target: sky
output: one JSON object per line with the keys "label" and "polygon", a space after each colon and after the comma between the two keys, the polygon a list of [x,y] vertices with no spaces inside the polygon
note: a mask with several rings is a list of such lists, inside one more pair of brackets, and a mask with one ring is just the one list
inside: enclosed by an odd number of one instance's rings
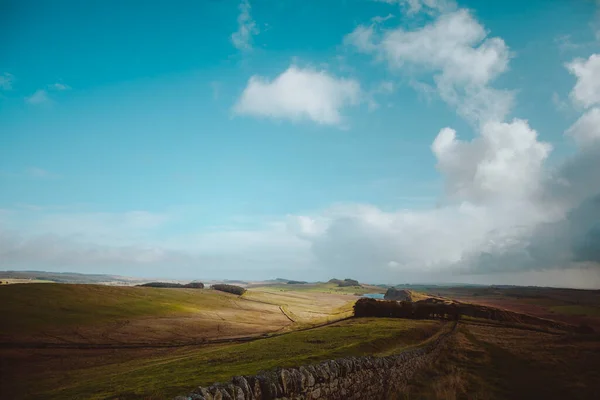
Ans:
{"label": "sky", "polygon": [[600,288],[600,3],[590,0],[472,1],[436,0],[272,0],[136,1],[0,0],[0,269],[62,271],[180,279],[303,279],[353,278],[372,283],[454,282]]}

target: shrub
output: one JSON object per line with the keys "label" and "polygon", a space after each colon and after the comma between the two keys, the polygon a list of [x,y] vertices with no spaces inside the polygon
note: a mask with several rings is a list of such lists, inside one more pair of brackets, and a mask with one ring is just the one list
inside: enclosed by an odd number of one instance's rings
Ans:
{"label": "shrub", "polygon": [[354,304],[354,315],[357,317],[384,317],[395,318],[418,319],[439,318],[458,319],[459,315],[459,310],[455,305],[443,304],[434,304],[423,302],[412,303],[407,301],[395,301],[379,300],[367,298],[361,298]]}
{"label": "shrub", "polygon": [[204,288],[204,284],[201,282],[192,282],[185,285],[183,285],[183,287],[188,288],[202,289]]}
{"label": "shrub", "polygon": [[216,284],[211,286],[211,288],[217,290],[221,291],[238,295],[243,295],[246,291],[246,289],[242,287],[234,285],[222,284]]}

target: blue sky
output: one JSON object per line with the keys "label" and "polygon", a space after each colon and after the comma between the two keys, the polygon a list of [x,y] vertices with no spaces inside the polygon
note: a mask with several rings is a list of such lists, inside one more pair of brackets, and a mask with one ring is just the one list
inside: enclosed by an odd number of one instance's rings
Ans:
{"label": "blue sky", "polygon": [[[552,262],[532,262],[530,251],[515,269],[501,267],[508,253],[514,265],[512,242],[531,244],[541,224],[563,224],[574,209],[600,192],[596,185],[568,203],[548,188],[567,167],[584,157],[575,137],[595,137],[593,133],[565,135],[580,118],[594,115],[599,70],[591,57],[600,50],[598,7],[594,1],[487,1],[399,0],[293,1],[249,1],[210,0],[195,2],[149,2],[0,1],[0,191],[0,268],[59,270],[184,278],[281,277],[323,279],[340,275],[385,281],[446,279],[502,282],[526,275],[533,283],[580,285],[580,280],[600,286],[595,257],[577,258],[571,247]],[[440,146],[444,128],[454,130],[461,146]],[[498,266],[487,268],[478,255],[498,252]],[[596,226],[586,226],[582,235],[588,242]],[[584,72],[567,67],[579,59]],[[515,218],[515,210],[527,210],[527,218]],[[497,246],[496,233],[503,232],[501,250]]]}

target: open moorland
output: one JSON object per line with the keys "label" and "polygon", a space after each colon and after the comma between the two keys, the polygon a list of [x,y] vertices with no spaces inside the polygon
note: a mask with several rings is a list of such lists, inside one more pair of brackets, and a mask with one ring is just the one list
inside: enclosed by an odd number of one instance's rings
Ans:
{"label": "open moorland", "polygon": [[462,320],[451,343],[431,367],[421,372],[414,380],[407,390],[404,398],[413,399],[595,399],[600,391],[600,339],[598,335],[574,335],[563,332],[547,332],[522,326],[509,326],[484,320]]}
{"label": "open moorland", "polygon": [[584,324],[591,326],[600,331],[600,290],[584,290],[557,288],[539,287],[495,286],[454,286],[450,287],[418,285],[412,286],[406,286],[430,295],[443,297],[470,303],[475,303],[523,313],[577,325]]}
{"label": "open moorland", "polygon": [[439,321],[347,320],[333,324],[350,316],[356,295],[328,293],[327,289],[306,291],[283,291],[275,287],[254,288],[239,296],[210,289],[182,289],[54,284],[5,285],[0,292],[0,310],[8,322],[1,330],[2,374],[2,398],[105,398],[109,397],[126,398],[173,396],[199,384],[228,378],[237,372],[254,373],[261,369],[325,359],[345,355],[363,355],[397,350],[427,339],[439,330]]}
{"label": "open moorland", "polygon": [[[533,325],[521,322],[493,320],[463,316],[455,330],[453,320],[442,313],[415,318],[353,317],[357,294],[385,292],[382,288],[368,285],[341,287],[334,283],[279,283],[248,284],[242,296],[207,288],[201,289],[42,283],[4,285],[0,290],[0,310],[6,322],[0,331],[0,399],[168,399],[217,382],[225,382],[235,376],[250,375],[280,367],[292,367],[351,356],[389,356],[425,346],[441,335],[451,333],[451,345],[446,347],[433,363],[414,377],[400,398],[421,399],[477,398],[482,399],[547,398],[593,398],[600,388],[600,338],[598,333],[579,334],[567,324],[555,324],[542,318]],[[415,303],[430,306],[429,299],[449,299],[448,303],[487,305],[493,316],[504,315],[497,307],[505,303],[528,304],[534,293],[528,288],[413,288],[409,289]],[[537,290],[536,296],[544,296],[546,307],[554,311],[549,319],[574,322],[569,304],[596,307],[594,291]],[[517,314],[528,310],[514,306]],[[531,314],[548,318],[546,314]]]}

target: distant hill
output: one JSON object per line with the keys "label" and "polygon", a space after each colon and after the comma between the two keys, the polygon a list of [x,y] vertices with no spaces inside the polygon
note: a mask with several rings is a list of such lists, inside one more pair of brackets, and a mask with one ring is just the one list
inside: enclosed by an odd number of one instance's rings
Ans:
{"label": "distant hill", "polygon": [[144,287],[167,288],[186,288],[203,289],[205,285],[201,282],[193,282],[186,284],[173,283],[161,282],[151,282],[149,283],[141,284],[136,286]]}
{"label": "distant hill", "polygon": [[126,285],[130,285],[139,282],[147,281],[147,279],[133,278],[114,275],[102,274],[88,274],[69,272],[56,272],[34,271],[0,271],[0,279],[25,279],[49,281],[59,283],[105,283],[112,282]]}
{"label": "distant hill", "polygon": [[340,287],[345,287],[356,286],[360,287],[361,286],[359,282],[357,280],[349,279],[348,278],[343,280],[335,279],[335,278],[328,281],[329,283],[333,283],[336,284]]}
{"label": "distant hill", "polygon": [[232,280],[226,279],[222,281],[225,282],[229,284],[236,284],[245,285],[249,284],[249,282],[241,280]]}

